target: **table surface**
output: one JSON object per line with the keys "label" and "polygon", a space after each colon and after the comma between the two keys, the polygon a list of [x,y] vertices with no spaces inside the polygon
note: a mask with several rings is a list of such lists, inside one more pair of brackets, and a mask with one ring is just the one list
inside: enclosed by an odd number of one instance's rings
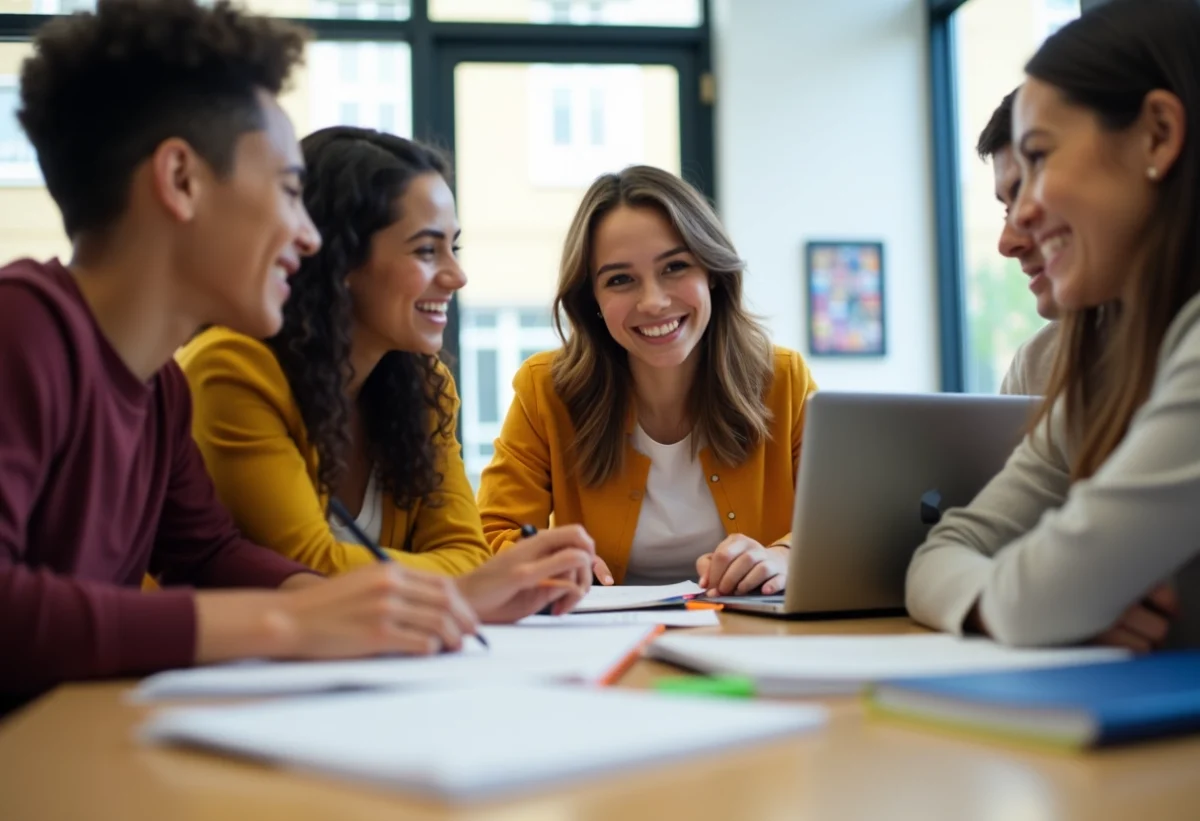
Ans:
{"label": "table surface", "polygon": [[[810,735],[586,781],[497,803],[453,807],[389,792],[192,751],[146,747],[133,742],[133,729],[149,708],[123,703],[129,681],[63,686],[0,725],[0,818],[7,820],[84,818],[135,821],[234,819],[483,819],[510,820],[589,819],[880,819],[887,818],[1038,821],[1042,819],[1200,819],[1200,737],[1169,741],[1097,753],[1067,754],[957,737],[865,716],[858,698],[821,699],[832,709],[829,727]],[[698,630],[731,634],[849,634],[921,632],[921,628],[904,618],[839,621],[785,621],[722,613],[722,627]],[[642,687],[679,670],[643,659],[629,670],[620,686]]]}

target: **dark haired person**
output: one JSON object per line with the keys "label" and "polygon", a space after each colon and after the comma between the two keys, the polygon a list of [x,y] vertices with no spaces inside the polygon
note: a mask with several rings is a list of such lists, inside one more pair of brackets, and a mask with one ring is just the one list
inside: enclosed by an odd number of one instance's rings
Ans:
{"label": "dark haired person", "polygon": [[[477,619],[454,587],[431,575],[378,566],[329,581],[243,538],[218,500],[191,435],[191,397],[172,353],[204,324],[220,324],[267,337],[278,329],[289,277],[321,242],[300,198],[305,172],[290,122],[274,98],[303,52],[304,33],[280,22],[243,14],[223,1],[205,9],[191,0],[100,0],[96,11],[53,20],[40,30],[22,70],[20,116],[74,249],[70,262],[20,260],[0,272],[0,712],[66,680],[147,673],[166,668],[247,657],[334,657],[458,647]],[[149,571],[167,590],[142,594],[138,585]],[[194,590],[190,587],[283,588],[279,590]]]}
{"label": "dark haired person", "polygon": [[[214,327],[195,338],[178,356],[196,399],[194,432],[219,494],[246,535],[325,574],[337,574],[375,560],[340,523],[327,517],[328,498],[337,496],[357,519],[357,524],[400,564],[452,576],[481,619],[510,622],[552,604],[560,612],[571,608],[590,584],[591,542],[578,526],[539,533],[505,556],[491,559],[454,431],[459,404],[449,371],[438,359],[450,301],[467,280],[457,260],[458,220],[443,158],[429,147],[396,136],[359,128],[333,127],[309,135],[300,142],[308,175],[303,201],[325,240],[320,251],[304,260],[293,278],[280,332],[264,343],[232,330]],[[538,585],[543,579],[562,575],[579,582],[574,588]]]}
{"label": "dark haired person", "polygon": [[1038,243],[1062,318],[1056,366],[1038,422],[1002,471],[966,508],[948,513],[915,554],[908,573],[907,605],[914,618],[945,631],[978,629],[1008,644],[1047,646],[1097,640],[1145,651],[1163,645],[1200,646],[1200,277],[1200,5],[1193,0],[1111,0],[1057,31],[1031,59],[1014,107],[1013,142],[1021,167],[1022,185],[1010,217]]}
{"label": "dark haired person", "polygon": [[786,586],[793,506],[806,399],[817,388],[800,353],[774,346],[742,301],[743,263],[708,201],[683,179],[654,167],[636,166],[598,178],[585,194],[568,231],[554,308],[564,348],[534,356],[521,367],[513,381],[515,396],[496,444],[496,455],[482,476],[479,501],[486,536],[500,555],[513,548],[523,523],[581,523],[596,542],[595,576],[603,583],[653,584],[695,579],[706,589],[723,593],[780,593]]}
{"label": "dark haired person", "polygon": [[1029,279],[1029,288],[1035,297],[1037,314],[1049,322],[1018,349],[1000,387],[1001,394],[1042,396],[1048,386],[1056,348],[1058,307],[1054,300],[1050,281],[1045,274],[1042,254],[1032,235],[1009,218],[1021,184],[1021,169],[1012,147],[1012,109],[1016,94],[1015,90],[1004,97],[979,137],[976,149],[980,159],[991,162],[994,174],[996,199],[1005,207],[1005,219],[998,242],[998,250],[1002,256],[1017,261],[1022,271]]}

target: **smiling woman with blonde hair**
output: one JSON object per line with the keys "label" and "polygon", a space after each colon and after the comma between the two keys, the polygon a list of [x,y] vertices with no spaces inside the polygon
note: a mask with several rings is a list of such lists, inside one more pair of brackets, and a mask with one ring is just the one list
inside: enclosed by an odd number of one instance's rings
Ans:
{"label": "smiling woman with blonde hair", "polygon": [[774,346],[742,301],[744,265],[707,200],[683,180],[653,167],[635,166],[599,178],[586,193],[567,234],[555,304],[555,320],[564,348],[530,358],[514,378],[515,396],[478,494],[485,535],[494,551],[516,542],[522,524],[581,523],[596,541],[595,575],[603,583],[663,583],[698,577],[704,587],[724,594],[784,590],[805,400],[815,387],[800,354]]}

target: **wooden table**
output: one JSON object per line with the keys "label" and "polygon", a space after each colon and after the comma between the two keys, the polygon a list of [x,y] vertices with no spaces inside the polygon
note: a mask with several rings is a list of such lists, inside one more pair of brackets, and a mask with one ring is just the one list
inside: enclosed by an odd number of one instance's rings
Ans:
{"label": "wooden table", "polygon": [[[782,742],[601,779],[516,800],[457,809],[310,775],[298,775],[202,753],[139,746],[131,732],[146,710],[122,703],[127,683],[64,686],[0,726],[0,820],[87,819],[198,821],[237,819],[308,821],[312,819],[493,819],[497,821],[699,819],[952,819],[956,821],[1041,821],[1045,819],[1137,819],[1141,821],[1200,818],[1200,738],[1166,742],[1106,753],[1078,755],[1026,751],[1017,747],[960,739],[864,717],[857,699],[828,699],[833,719],[824,731]],[[785,622],[722,614],[723,632],[784,634],[920,632],[906,619]],[[644,660],[630,670],[621,685],[639,687],[677,670]]]}

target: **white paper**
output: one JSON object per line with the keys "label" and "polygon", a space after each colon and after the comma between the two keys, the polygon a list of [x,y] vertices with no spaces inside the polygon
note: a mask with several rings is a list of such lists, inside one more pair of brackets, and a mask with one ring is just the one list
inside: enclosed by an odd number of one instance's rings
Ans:
{"label": "white paper", "polygon": [[670,585],[650,586],[619,585],[611,586],[594,585],[572,612],[579,613],[636,609],[654,606],[668,600],[687,595],[698,595],[704,592],[695,582],[685,581]]}
{"label": "white paper", "polygon": [[599,682],[643,644],[656,628],[646,625],[581,627],[567,631],[557,627],[488,626],[482,629],[491,650],[481,650],[475,642],[468,642],[464,652],[423,657],[403,656],[359,660],[315,662],[247,662],[164,672],[145,678],[133,692],[134,700],[204,696],[247,696],[293,694],[349,689],[425,686],[480,681],[491,683],[541,681]]}
{"label": "white paper", "polygon": [[663,625],[669,627],[702,627],[719,626],[720,622],[716,610],[707,610],[643,609],[639,610],[584,613],[573,613],[561,616],[537,615],[529,616],[516,623],[520,626],[552,626],[569,627],[640,624],[645,625]]}
{"label": "white paper", "polygon": [[945,634],[917,634],[880,636],[712,636],[676,635],[663,637],[652,644],[645,655],[708,673],[743,675],[755,680],[760,693],[771,695],[807,695],[858,691],[864,684],[891,679],[1047,667],[1120,660],[1129,657],[1128,652],[1112,648],[1027,649],[1006,647],[988,639],[975,637],[962,638]]}
{"label": "white paper", "polygon": [[532,686],[491,686],[461,689],[324,695],[237,706],[180,708],[161,711],[140,728],[143,740],[185,743],[444,798],[468,801],[592,774],[608,774],[668,759],[685,758],[734,745],[807,731],[820,726],[827,717],[823,707],[703,698],[682,698],[628,690]]}

